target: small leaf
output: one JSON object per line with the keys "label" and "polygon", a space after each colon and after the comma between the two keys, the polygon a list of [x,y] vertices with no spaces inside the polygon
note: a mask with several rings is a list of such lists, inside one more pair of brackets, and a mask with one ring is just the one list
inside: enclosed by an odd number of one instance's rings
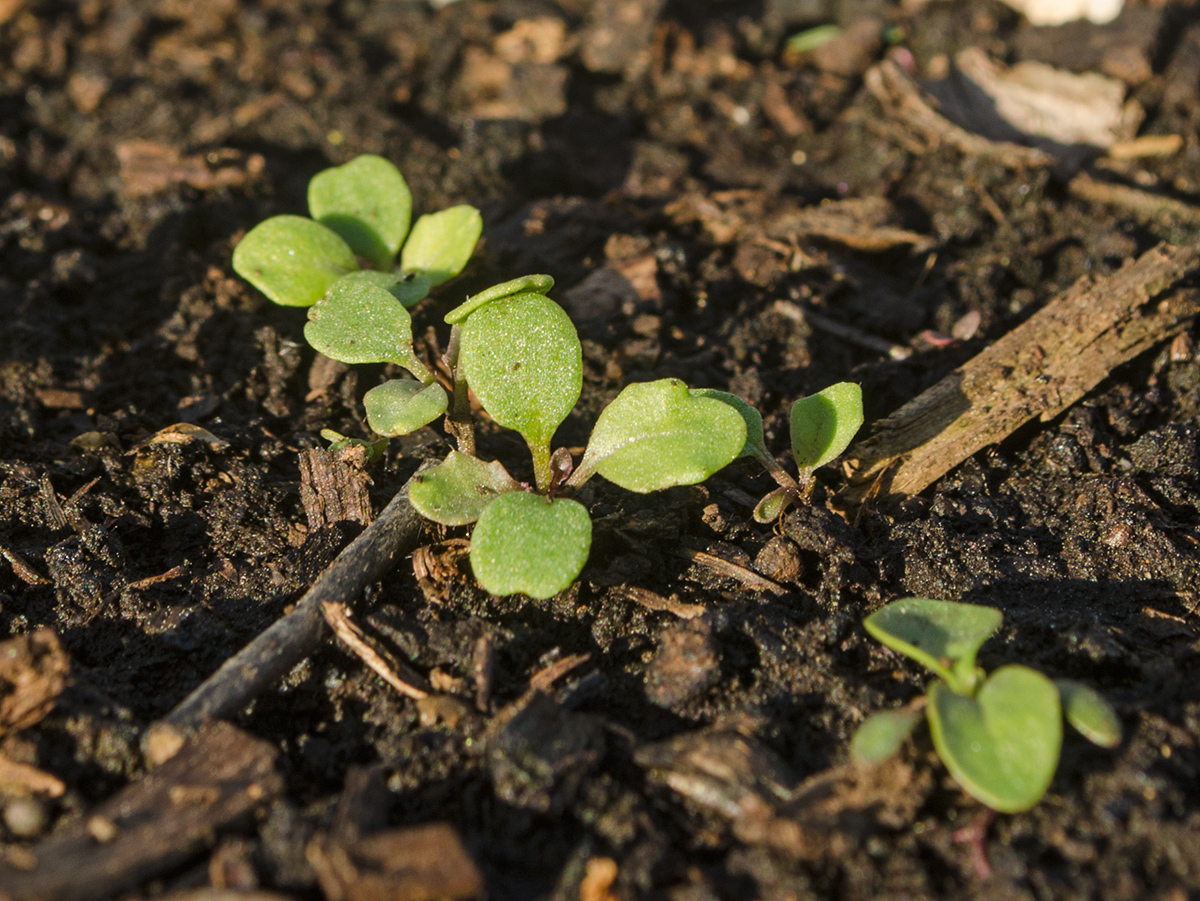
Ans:
{"label": "small leaf", "polygon": [[746,443],[746,425],[740,413],[726,402],[692,394],[679,379],[664,379],[628,385],[599,415],[582,461],[570,483],[578,485],[595,471],[623,488],[642,493],[701,482],[736,458]]}
{"label": "small leaf", "polygon": [[1099,693],[1081,682],[1063,679],[1054,681],[1060,692],[1064,713],[1068,722],[1088,740],[1102,747],[1113,748],[1121,743],[1121,725],[1114,709]]}
{"label": "small leaf", "polygon": [[501,494],[519,490],[521,485],[512,478],[499,461],[486,463],[472,456],[452,450],[443,462],[415,477],[409,488],[409,498],[415,509],[426,518],[447,526],[465,525],[476,521],[485,507]]}
{"label": "small leaf", "polygon": [[712,389],[689,389],[692,396],[704,396],[719,400],[732,406],[742,417],[746,425],[746,441],[739,457],[758,457],[767,455],[763,426],[763,420],[759,411],[746,401],[737,395]]}
{"label": "small leaf", "polygon": [[522,293],[477,309],[462,325],[459,367],[485,410],[500,425],[520,432],[536,455],[543,448],[548,466],[550,440],[579,398],[582,386],[582,349],[573,324],[561,307],[541,294]]}
{"label": "small leaf", "polygon": [[445,413],[448,405],[448,398],[444,389],[436,382],[426,385],[419,381],[408,379],[393,379],[371,389],[364,395],[363,401],[369,425],[376,433],[388,437],[396,437],[408,434],[430,423]]}
{"label": "small leaf", "polygon": [[836,458],[845,450],[863,423],[862,393],[859,385],[842,381],[815,394],[795,401],[790,414],[790,429],[792,448],[798,466],[802,469],[815,469]]}
{"label": "small leaf", "polygon": [[496,285],[468,298],[465,302],[446,314],[444,321],[448,324],[456,324],[466,319],[470,314],[483,305],[520,293],[534,293],[546,295],[554,284],[554,280],[550,275],[534,274],[524,276]]}
{"label": "small leaf", "polygon": [[410,308],[428,296],[431,285],[427,277],[418,273],[398,273],[389,271],[367,270],[357,270],[338,279],[334,285],[347,284],[371,285],[385,289],[406,308]]}
{"label": "small leaf", "polygon": [[1050,679],[1030,668],[1011,664],[994,671],[973,699],[956,693],[943,683],[935,682],[930,687],[927,710],[934,746],[953,777],[968,793],[996,811],[1011,813],[1028,809],[1040,800],[1052,781],[1061,750],[1062,718],[1058,689]]}
{"label": "small leaf", "polygon": [[402,175],[392,163],[380,156],[364,154],[343,165],[323,170],[310,180],[308,188],[308,204],[311,217],[341,236],[354,252],[368,259],[379,269],[389,269],[409,229],[412,206],[412,195]]}
{"label": "small leaf", "polygon": [[785,511],[795,498],[795,491],[780,486],[763,497],[754,509],[752,516],[756,522],[763,524],[774,522]]}
{"label": "small leaf", "polygon": [[470,259],[482,230],[482,220],[478,209],[468,205],[460,205],[418,218],[401,252],[401,270],[421,272],[429,278],[433,286],[442,284],[460,273]]}
{"label": "small leaf", "polygon": [[869,633],[884,645],[908,656],[930,669],[957,690],[964,688],[952,669],[962,661],[968,661],[973,676],[974,660],[979,648],[1002,625],[1003,615],[998,609],[978,605],[920,598],[905,598],[889,604],[864,619],[864,626]]}
{"label": "small leaf", "polygon": [[292,215],[283,215],[267,219],[248,232],[233,251],[232,262],[234,270],[275,303],[291,306],[310,306],[323,296],[332,284],[346,274],[359,268],[353,252],[343,239],[326,227],[310,219]]}
{"label": "small leaf", "polygon": [[392,362],[399,364],[427,383],[433,378],[416,356],[412,344],[412,328],[410,314],[391,292],[371,282],[371,277],[339,279],[330,289],[328,293],[309,310],[305,336],[309,344],[325,355],[349,364]]}
{"label": "small leaf", "polygon": [[587,559],[591,542],[592,525],[587,509],[574,500],[562,498],[551,501],[542,496],[525,492],[510,492],[499,496],[485,507],[477,522],[471,539],[470,560],[475,577],[487,591],[497,595],[522,593],[538,599],[549,598],[570,586],[580,573]]}
{"label": "small leaf", "polygon": [[859,726],[851,740],[850,751],[851,760],[857,764],[876,765],[885,761],[895,755],[921,719],[921,712],[906,708],[878,712],[870,716]]}

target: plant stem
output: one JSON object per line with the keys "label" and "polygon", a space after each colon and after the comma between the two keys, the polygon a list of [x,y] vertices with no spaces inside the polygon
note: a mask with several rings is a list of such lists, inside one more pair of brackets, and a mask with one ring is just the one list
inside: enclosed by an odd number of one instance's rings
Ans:
{"label": "plant stem", "polygon": [[548,440],[543,444],[528,444],[533,460],[536,484],[539,492],[544,494],[548,492],[552,482],[551,453]]}
{"label": "plant stem", "polygon": [[475,452],[474,430],[470,407],[468,387],[459,369],[458,360],[461,338],[461,330],[459,324],[454,324],[451,329],[450,340],[443,358],[453,380],[453,394],[446,420],[447,428],[455,439],[460,453],[474,456]]}

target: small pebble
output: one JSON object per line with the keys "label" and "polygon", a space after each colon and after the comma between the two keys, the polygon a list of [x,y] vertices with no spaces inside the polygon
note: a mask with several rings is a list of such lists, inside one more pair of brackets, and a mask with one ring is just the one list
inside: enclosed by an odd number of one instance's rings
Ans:
{"label": "small pebble", "polygon": [[10,801],[5,807],[3,816],[5,825],[14,837],[25,839],[33,838],[44,832],[48,821],[48,813],[43,802],[34,798],[20,798]]}

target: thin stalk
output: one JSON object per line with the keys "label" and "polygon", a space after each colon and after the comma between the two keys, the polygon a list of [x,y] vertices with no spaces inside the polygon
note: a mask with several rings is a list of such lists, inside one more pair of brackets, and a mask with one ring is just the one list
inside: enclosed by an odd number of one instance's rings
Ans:
{"label": "thin stalk", "polygon": [[471,414],[468,387],[458,365],[458,360],[461,341],[461,330],[459,324],[454,324],[451,329],[450,339],[443,358],[453,380],[453,394],[446,420],[447,427],[456,441],[458,452],[472,456],[476,455],[473,422]]}
{"label": "thin stalk", "polygon": [[549,492],[553,479],[553,472],[551,462],[551,453],[548,440],[543,444],[528,444],[533,461],[536,485],[539,493],[545,494]]}

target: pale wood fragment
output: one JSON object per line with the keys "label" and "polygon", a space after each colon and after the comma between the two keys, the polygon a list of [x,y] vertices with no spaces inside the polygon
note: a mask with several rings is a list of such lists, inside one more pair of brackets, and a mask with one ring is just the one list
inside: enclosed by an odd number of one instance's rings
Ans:
{"label": "pale wood fragment", "polygon": [[1049,302],[1042,310],[919,396],[873,426],[870,436],[852,446],[846,454],[851,483],[846,496],[852,504],[873,497],[914,495],[978,451],[1001,440],[1035,417],[1047,421],[1071,406],[1120,365],[1179,332],[1200,309],[1200,290],[1181,283],[1200,266],[1200,248],[1160,245],[1104,278],[1084,277]]}

